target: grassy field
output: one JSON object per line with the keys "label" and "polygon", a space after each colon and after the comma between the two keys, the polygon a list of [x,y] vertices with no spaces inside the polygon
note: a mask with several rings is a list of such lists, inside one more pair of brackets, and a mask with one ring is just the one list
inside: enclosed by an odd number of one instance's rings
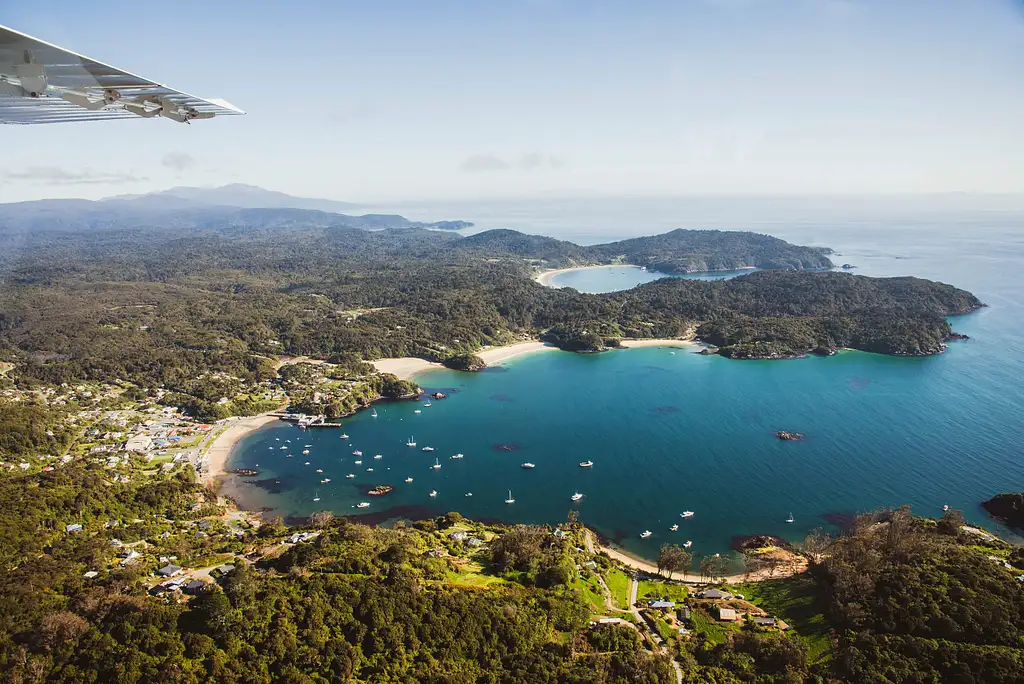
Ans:
{"label": "grassy field", "polygon": [[827,626],[822,607],[817,600],[814,582],[807,577],[794,577],[760,582],[733,585],[733,591],[743,594],[747,600],[768,612],[781,618],[791,626],[797,635],[804,639],[808,646],[811,662],[816,662],[829,657],[830,645]]}
{"label": "grassy field", "polygon": [[572,586],[581,591],[584,598],[590,605],[592,613],[597,614],[603,614],[607,612],[601,588],[596,579],[592,579],[588,581],[581,578],[575,581]]}
{"label": "grassy field", "polygon": [[624,609],[628,609],[631,580],[625,573],[615,568],[611,568],[605,576],[605,581],[611,593],[614,605],[619,608]]}
{"label": "grassy field", "polygon": [[697,633],[704,632],[710,642],[717,644],[725,644],[727,632],[730,628],[719,622],[700,609],[694,609],[691,614],[692,625],[692,632]]}
{"label": "grassy field", "polygon": [[638,593],[638,601],[642,601],[650,597],[657,597],[672,601],[681,602],[688,596],[688,590],[686,586],[682,585],[677,585],[654,581],[644,580],[639,582]]}

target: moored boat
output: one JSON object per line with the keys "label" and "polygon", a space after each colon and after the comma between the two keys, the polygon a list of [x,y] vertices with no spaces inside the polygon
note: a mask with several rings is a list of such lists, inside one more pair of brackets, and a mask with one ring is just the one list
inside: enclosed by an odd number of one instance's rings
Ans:
{"label": "moored boat", "polygon": [[593,465],[593,461],[589,460],[584,461],[579,463],[579,467],[584,468],[591,468]]}

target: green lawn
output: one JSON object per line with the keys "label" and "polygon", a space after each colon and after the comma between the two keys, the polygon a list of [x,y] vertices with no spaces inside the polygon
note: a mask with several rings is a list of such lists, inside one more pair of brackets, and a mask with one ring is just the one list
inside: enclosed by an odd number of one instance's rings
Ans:
{"label": "green lawn", "polygon": [[600,586],[595,579],[587,580],[580,578],[575,581],[572,586],[580,591],[585,599],[590,605],[592,613],[597,614],[603,614],[607,612],[602,592]]}
{"label": "green lawn", "polygon": [[700,609],[693,609],[691,613],[692,629],[694,633],[704,632],[710,642],[717,644],[724,644],[726,641],[726,635],[729,628],[712,617]]}
{"label": "green lawn", "polygon": [[611,568],[605,576],[605,581],[611,593],[614,605],[619,608],[624,609],[628,609],[631,580],[625,573],[616,568]]}
{"label": "green lawn", "polygon": [[677,585],[654,581],[643,580],[639,582],[638,593],[638,601],[642,601],[649,597],[657,597],[672,601],[681,602],[688,596],[688,588],[684,585]]}
{"label": "green lawn", "polygon": [[808,644],[811,663],[829,657],[830,645],[828,634],[828,626],[824,618],[823,609],[817,599],[814,582],[806,577],[795,577],[751,583],[733,585],[732,590],[745,596],[747,600],[770,613],[780,617],[792,627],[794,632]]}
{"label": "green lawn", "polygon": [[501,584],[506,584],[506,580],[500,577],[473,571],[460,572],[448,571],[447,576],[449,583],[460,586],[465,586],[486,587]]}

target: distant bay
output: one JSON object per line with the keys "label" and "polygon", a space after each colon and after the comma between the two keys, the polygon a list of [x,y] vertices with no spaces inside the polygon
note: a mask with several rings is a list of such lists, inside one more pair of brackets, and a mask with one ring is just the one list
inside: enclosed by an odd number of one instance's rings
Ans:
{"label": "distant bay", "polygon": [[611,265],[568,270],[555,274],[550,281],[550,286],[558,288],[571,287],[581,292],[592,293],[602,293],[626,290],[645,283],[668,277],[701,280],[722,280],[751,273],[754,269],[680,274],[670,274],[646,269],[633,265]]}

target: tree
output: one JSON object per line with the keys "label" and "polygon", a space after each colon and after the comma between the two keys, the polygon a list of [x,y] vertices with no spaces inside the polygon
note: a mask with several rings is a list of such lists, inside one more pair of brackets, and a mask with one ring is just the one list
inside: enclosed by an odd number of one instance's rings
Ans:
{"label": "tree", "polygon": [[710,578],[713,579],[716,560],[715,556],[705,556],[700,559],[699,566],[701,578],[703,580]]}
{"label": "tree", "polygon": [[805,554],[812,562],[816,564],[820,562],[829,546],[833,543],[832,537],[821,528],[815,528],[808,534],[799,546],[799,550]]}
{"label": "tree", "polygon": [[670,579],[675,571],[688,569],[692,563],[692,554],[679,545],[675,545],[663,544],[660,550],[658,562],[658,566],[659,572],[667,571]]}
{"label": "tree", "polygon": [[937,530],[942,534],[954,537],[960,535],[960,529],[964,524],[964,517],[962,511],[955,509],[947,509],[944,513],[937,525]]}
{"label": "tree", "polygon": [[492,559],[495,564],[503,570],[513,569],[522,570],[528,570],[534,561],[540,558],[541,548],[548,536],[546,528],[536,526],[518,525],[493,542],[491,547]]}
{"label": "tree", "polygon": [[328,510],[324,510],[312,514],[309,519],[310,524],[314,527],[321,529],[328,527],[334,519],[334,513]]}

